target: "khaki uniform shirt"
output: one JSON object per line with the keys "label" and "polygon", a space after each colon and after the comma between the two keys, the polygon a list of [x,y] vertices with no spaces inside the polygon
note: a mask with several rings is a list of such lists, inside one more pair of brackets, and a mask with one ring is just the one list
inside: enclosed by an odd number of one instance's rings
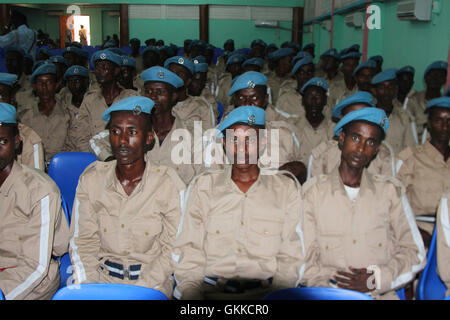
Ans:
{"label": "khaki uniform shirt", "polygon": [[[102,118],[103,112],[109,107],[106,102],[102,94],[101,90],[94,90],[92,91],[88,91],[85,95],[82,103],[79,109],[77,126],[73,133],[76,147],[77,150],[83,152],[89,152],[89,139],[105,129],[106,123]],[[123,88],[119,95],[114,99],[113,103],[117,102],[124,98],[137,95],[136,91]]]}
{"label": "khaki uniform shirt", "polygon": [[281,83],[280,88],[278,95],[278,98],[282,96],[284,93],[289,92],[296,91],[297,89],[297,82],[295,79],[291,78],[287,80],[286,80]]}
{"label": "khaki uniform shirt", "polygon": [[18,85],[20,85],[20,91],[24,91],[28,90],[32,88],[31,82],[30,81],[31,75],[27,75],[24,73],[22,73],[22,74],[18,80]]}
{"label": "khaki uniform shirt", "polygon": [[[329,174],[334,170],[339,167],[341,160],[341,151],[338,145],[338,140],[328,140],[327,142],[323,142],[313,149],[310,157],[308,161],[308,178],[316,176]],[[374,159],[370,163],[367,169],[369,174],[376,175],[396,176],[396,162],[392,147],[387,144],[384,140],[381,145],[378,153]]]}
{"label": "khaki uniform shirt", "polygon": [[[75,198],[71,227],[70,254],[74,270],[74,283],[117,283],[132,284],[156,289],[171,297],[173,285],[171,275],[174,269],[171,253],[181,214],[181,199],[185,186],[173,169],[163,166],[158,166],[148,161],[141,181],[129,197],[125,192],[115,173],[116,161],[106,163],[97,161],[88,167],[81,175]],[[111,270],[123,275],[125,268],[133,272],[129,275],[138,277],[134,280],[126,276],[122,279],[110,275]],[[111,269],[110,263],[121,264],[122,268],[116,267],[119,271]],[[141,265],[140,270],[132,270],[132,265]]]}
{"label": "khaki uniform shirt", "polygon": [[16,103],[17,105],[17,112],[19,113],[26,109],[28,109],[32,107],[35,103],[39,101],[38,97],[33,93],[33,89],[29,87],[29,89],[22,91],[18,91],[15,96]]}
{"label": "khaki uniform shirt", "polygon": [[224,107],[229,105],[233,103],[231,102],[232,96],[228,96],[231,86],[232,78],[229,72],[225,73],[220,77],[218,81],[218,85],[216,91],[216,98],[218,102],[221,102]]}
{"label": "khaki uniform shirt", "polygon": [[206,87],[202,90],[200,97],[206,100],[208,103],[210,107],[210,113],[213,121],[212,123],[214,127],[217,123],[218,117],[219,115],[218,104],[213,92],[210,91],[210,88]]}
{"label": "khaki uniform shirt", "polygon": [[394,103],[394,107],[392,112],[389,118],[389,127],[386,133],[386,140],[392,147],[396,155],[406,148],[410,146],[415,146],[418,141],[416,141],[417,137],[417,132],[415,132],[416,127],[414,118],[405,110],[402,107],[399,103]]}
{"label": "khaki uniform shirt", "polygon": [[[406,188],[409,202],[415,215],[435,214],[438,207],[440,198],[447,188],[450,188],[450,159],[444,162],[444,157],[428,140],[424,145],[409,147],[401,152],[398,156],[399,160],[397,165],[398,169],[397,177],[402,181]],[[418,222],[418,226],[431,234],[433,233],[434,223]]]}
{"label": "khaki uniform shirt", "polygon": [[42,140],[38,134],[31,128],[21,123],[18,123],[18,127],[21,139],[22,139],[22,152],[17,157],[17,161],[22,164],[26,165],[33,168],[45,171],[45,166],[44,151],[43,147]]}
{"label": "khaki uniform shirt", "polygon": [[450,227],[450,210],[449,212],[450,204],[450,189],[448,189],[441,199],[440,204],[437,215],[437,224],[436,228],[437,234],[437,248],[437,271],[441,279],[445,284],[447,288],[446,296],[450,296]]}
{"label": "khaki uniform shirt", "polygon": [[[303,98],[301,94],[296,90],[292,90],[287,92],[286,92],[280,96],[277,102],[275,110],[281,115],[289,122],[296,122],[300,119],[305,117],[305,111],[302,100]],[[327,105],[323,108],[323,114],[327,117],[331,117],[332,106],[328,101]]]}
{"label": "khaki uniform shirt", "polygon": [[302,199],[300,193],[300,184],[282,174],[268,175],[260,174],[257,180],[246,193],[242,192],[231,179],[232,166],[227,166],[224,170],[212,171],[197,177],[189,186],[186,204],[186,210],[181,221],[174,248],[174,258],[178,263],[175,270],[176,287],[173,294],[177,298],[189,299],[198,295],[205,277],[256,279],[264,280],[273,277],[273,287],[277,289],[295,287],[300,282],[303,271],[303,242],[302,228],[300,224]]}
{"label": "khaki uniform shirt", "polygon": [[144,81],[141,77],[142,72],[138,73],[137,74],[134,79],[133,82],[133,86],[138,89],[138,93],[141,95],[143,95],[144,91],[144,86],[145,82]]}
{"label": "khaki uniform shirt", "polygon": [[37,100],[32,107],[25,110],[18,115],[21,122],[30,127],[39,135],[42,140],[44,150],[45,160],[48,164],[55,154],[67,151],[67,134],[70,123],[70,116],[67,111],[62,102],[56,99],[56,103],[49,117],[40,112],[38,108],[38,104]]}
{"label": "khaki uniform shirt", "polygon": [[415,117],[418,133],[420,135],[422,134],[426,126],[428,118],[427,114],[425,113],[426,107],[429,101],[425,98],[426,91],[415,92],[413,95],[408,94],[407,100],[408,98],[406,109]]}
{"label": "khaki uniform shirt", "polygon": [[270,87],[272,100],[272,104],[276,106],[278,99],[280,95],[280,91],[281,85],[284,81],[288,80],[292,80],[289,73],[283,77],[281,77],[277,76],[275,72],[273,72],[267,76],[267,86]]}
{"label": "khaki uniform shirt", "polygon": [[345,82],[343,73],[339,70],[337,74],[331,81],[326,75],[324,79],[328,83],[329,87],[329,104],[334,106],[336,105],[336,101],[347,91],[347,88]]}
{"label": "khaki uniform shirt", "polygon": [[407,201],[402,184],[394,178],[386,176],[371,175],[364,170],[358,195],[352,202],[348,196],[337,169],[328,175],[322,175],[311,179],[303,186],[305,247],[307,251],[305,278],[307,286],[315,286],[330,287],[329,280],[335,276],[337,271],[349,271],[348,267],[359,268],[374,268],[374,273],[378,288],[370,294],[375,298],[398,299],[395,291],[414,279],[416,274],[424,267],[426,255],[423,243]]}
{"label": "khaki uniform shirt", "polygon": [[47,175],[42,172],[14,162],[12,170],[0,189],[0,268],[9,268],[0,272],[0,287],[8,301],[15,299],[22,300],[51,299],[60,286],[59,263],[50,256],[61,256],[68,251],[69,235],[69,230],[67,221],[61,207],[61,199],[58,187]]}
{"label": "khaki uniform shirt", "polygon": [[207,100],[200,96],[201,97],[188,96],[186,100],[179,102],[173,107],[173,111],[184,121],[189,123],[189,126],[194,127],[194,121],[202,121],[202,128],[206,130],[214,127],[216,123],[214,112],[211,104]]}

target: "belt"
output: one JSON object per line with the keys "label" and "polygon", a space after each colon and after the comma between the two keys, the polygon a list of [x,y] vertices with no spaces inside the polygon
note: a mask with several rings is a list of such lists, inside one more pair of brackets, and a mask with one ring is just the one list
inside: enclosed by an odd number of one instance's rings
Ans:
{"label": "belt", "polygon": [[229,279],[213,277],[205,277],[204,282],[210,285],[215,286],[227,293],[242,293],[248,290],[250,290],[267,287],[272,283],[273,279],[272,277],[266,280],[250,279]]}
{"label": "belt", "polygon": [[139,277],[140,272],[141,268],[141,264],[131,265],[129,265],[127,269],[124,269],[124,268],[123,264],[112,262],[108,260],[106,260],[104,264],[100,266],[102,269],[106,268],[108,270],[108,274],[113,277],[114,277],[124,280],[122,279],[127,278],[130,280],[137,280]]}

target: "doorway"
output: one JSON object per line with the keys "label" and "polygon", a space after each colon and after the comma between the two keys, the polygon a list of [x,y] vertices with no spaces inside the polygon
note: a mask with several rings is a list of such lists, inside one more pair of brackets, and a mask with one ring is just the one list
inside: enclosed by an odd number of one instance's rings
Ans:
{"label": "doorway", "polygon": [[60,25],[60,37],[61,41],[60,44],[61,48],[65,48],[69,42],[76,41],[81,42],[80,35],[81,25],[83,26],[84,32],[86,36],[86,42],[82,45],[91,45],[90,19],[90,16],[86,15],[61,15],[59,23]]}

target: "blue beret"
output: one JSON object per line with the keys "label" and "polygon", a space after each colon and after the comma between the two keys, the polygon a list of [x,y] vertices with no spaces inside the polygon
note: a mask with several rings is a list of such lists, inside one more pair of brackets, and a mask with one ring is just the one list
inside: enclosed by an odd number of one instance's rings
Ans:
{"label": "blue beret", "polygon": [[341,101],[333,108],[332,113],[333,118],[340,118],[343,110],[347,107],[356,104],[365,104],[369,106],[367,107],[375,107],[375,103],[373,97],[370,93],[362,91],[359,91],[354,94],[346,98]]}
{"label": "blue beret", "polygon": [[265,48],[265,55],[267,55],[269,50],[273,48],[277,49],[279,48],[275,45],[277,44],[271,43]]}
{"label": "blue beret", "polygon": [[113,48],[108,48],[104,50],[108,50],[120,56],[127,56],[127,55],[124,51],[119,48],[115,47],[111,47]]}
{"label": "blue beret", "polygon": [[158,55],[159,55],[159,49],[157,47],[151,46],[146,47],[142,52],[142,55],[146,55],[144,54],[148,52],[153,52]]}
{"label": "blue beret", "polygon": [[251,43],[251,48],[252,48],[257,45],[259,45],[265,47],[268,45],[261,39],[255,39],[257,40],[253,40]]}
{"label": "blue beret", "polygon": [[230,65],[231,64],[238,63],[242,63],[245,59],[245,55],[241,53],[232,53],[234,54],[230,55],[227,61],[226,66]]}
{"label": "blue beret", "polygon": [[67,69],[64,75],[64,80],[67,80],[68,77],[75,76],[81,76],[87,78],[89,78],[88,69],[82,66],[77,65],[73,65]]}
{"label": "blue beret", "polygon": [[315,48],[315,44],[313,43],[308,43],[310,44],[306,44],[303,48],[303,50],[309,49],[313,49]]}
{"label": "blue beret", "polygon": [[356,67],[353,73],[353,76],[357,75],[358,72],[363,69],[367,68],[376,69],[376,62],[373,60],[367,60]]}
{"label": "blue beret", "polygon": [[334,131],[335,136],[339,136],[344,126],[351,122],[356,121],[367,121],[379,126],[386,132],[389,126],[389,120],[384,110],[377,108],[363,108],[349,113],[342,118],[336,125]]}
{"label": "blue beret", "polygon": [[200,46],[202,49],[206,49],[206,43],[204,41],[200,40],[194,40],[190,42],[189,47],[190,48],[192,48],[196,46]]}
{"label": "blue beret", "polygon": [[62,56],[56,55],[55,56],[51,56],[48,60],[52,62],[53,63],[58,63],[63,64],[67,66],[68,66],[67,60]]}
{"label": "blue beret", "polygon": [[48,74],[52,74],[56,75],[56,66],[52,63],[45,63],[40,66],[33,72],[30,78],[30,82],[33,83],[34,83],[36,77],[42,75]]}
{"label": "blue beret", "polygon": [[91,59],[91,63],[94,67],[96,61],[99,60],[106,60],[114,63],[118,66],[122,65],[122,57],[109,50],[101,50],[96,52],[95,53]]}
{"label": "blue beret", "polygon": [[77,41],[72,41],[74,42],[71,42],[69,46],[72,46],[70,47],[74,46],[80,48],[82,48],[82,44],[81,43]]}
{"label": "blue beret", "polygon": [[346,53],[340,56],[340,60],[342,61],[348,59],[360,59],[362,55],[361,53],[357,52],[350,52]]}
{"label": "blue beret", "polygon": [[44,64],[47,64],[52,63],[48,60],[39,60],[35,61],[32,67],[32,72],[33,72],[39,67]]}
{"label": "blue beret", "polygon": [[141,96],[132,96],[123,99],[111,105],[108,109],[103,112],[102,119],[105,121],[110,121],[111,116],[109,115],[113,112],[118,111],[131,111],[137,115],[142,112],[150,114],[154,104],[153,100],[149,98]]}
{"label": "blue beret", "polygon": [[194,74],[194,63],[189,59],[185,57],[179,56],[175,56],[170,58],[169,58],[164,62],[164,66],[165,68],[169,68],[169,65],[173,63],[176,64],[183,66],[189,70],[192,75]]}
{"label": "blue beret", "polygon": [[116,42],[114,40],[110,40],[106,42],[103,47],[105,49],[110,48],[117,47]]}
{"label": "blue beret", "polygon": [[293,65],[294,64],[298,61],[304,58],[309,57],[313,58],[311,54],[308,52],[304,51],[300,51],[292,60]]}
{"label": "blue beret", "polygon": [[444,70],[447,71],[448,69],[448,63],[444,61],[438,61],[434,62],[428,66],[424,74],[425,76],[427,75],[429,71],[436,69],[440,70]]}
{"label": "blue beret", "polygon": [[293,54],[295,53],[294,49],[290,48],[281,48],[269,54],[269,59],[274,61],[278,61],[280,59]]}
{"label": "blue beret", "polygon": [[302,50],[302,46],[299,43],[293,42],[289,42],[287,45],[288,48],[298,49],[296,50],[300,51]]}
{"label": "blue beret", "polygon": [[371,60],[381,63],[385,62],[384,61],[383,57],[380,55],[376,55],[369,58],[369,60]]}
{"label": "blue beret", "polygon": [[38,54],[41,53],[42,53],[48,57],[50,58],[52,55],[47,49],[43,48],[42,48],[38,50]]}
{"label": "blue beret", "polygon": [[88,57],[89,59],[89,52],[86,52],[88,51],[82,49],[75,46],[70,46],[65,48],[62,50],[62,54],[64,57],[64,54],[71,52],[77,55],[87,59]]}
{"label": "blue beret", "polygon": [[242,89],[253,88],[255,88],[255,86],[260,85],[267,86],[267,77],[263,74],[259,72],[252,71],[248,71],[236,77],[232,83],[230,90],[228,94],[230,96],[231,96],[236,92]]}
{"label": "blue beret", "polygon": [[265,62],[264,59],[260,58],[251,58],[246,60],[245,60],[243,64],[241,65],[244,67],[248,65],[255,65],[259,67],[260,68],[262,68]]}
{"label": "blue beret", "polygon": [[310,56],[306,56],[306,57],[295,63],[295,64],[291,72],[291,75],[295,75],[299,69],[300,68],[304,65],[311,64],[313,64],[313,58]]}
{"label": "blue beret", "polygon": [[427,105],[427,110],[434,107],[449,108],[450,108],[450,97],[446,96],[444,96],[442,97],[430,100]]}
{"label": "blue beret", "polygon": [[16,118],[16,111],[15,107],[7,103],[0,102],[0,125],[1,127],[2,123],[9,124],[15,124],[17,123]]}
{"label": "blue beret", "polygon": [[403,67],[397,71],[397,75],[401,73],[410,73],[414,75],[415,73],[415,68],[411,66],[407,66]]}
{"label": "blue beret", "polygon": [[25,53],[23,49],[18,47],[12,46],[10,46],[5,49],[5,53],[12,52],[16,52],[22,55],[23,57],[25,54]]}
{"label": "blue beret", "polygon": [[348,48],[348,51],[358,51],[360,50],[360,46],[359,44],[355,44],[351,46]]}
{"label": "blue beret", "polygon": [[200,63],[205,63],[207,62],[205,57],[203,56],[198,56],[194,58],[191,60],[195,63],[193,64]]}
{"label": "blue beret", "polygon": [[305,94],[306,89],[310,86],[315,86],[323,88],[327,93],[329,89],[329,85],[323,78],[315,77],[305,83],[301,89],[300,93],[303,95]]}
{"label": "blue beret", "polygon": [[194,65],[194,69],[195,73],[200,73],[198,72],[204,73],[208,72],[208,64],[206,63],[195,63]]}
{"label": "blue beret", "polygon": [[131,67],[135,69],[136,69],[136,60],[134,58],[126,56],[123,56],[122,59],[122,66]]}
{"label": "blue beret", "polygon": [[371,84],[374,85],[381,83],[385,81],[396,80],[397,78],[397,69],[395,69],[391,68],[393,69],[388,69],[379,73],[373,77]]}
{"label": "blue beret", "polygon": [[16,74],[4,73],[0,73],[0,84],[6,85],[7,86],[12,87],[17,80],[18,78]]}
{"label": "blue beret", "polygon": [[224,119],[218,127],[218,131],[216,136],[220,138],[224,137],[223,132],[228,128],[237,123],[245,123],[251,126],[257,125],[261,126],[265,125],[265,110],[259,107],[251,106],[240,106],[231,111],[228,116]]}
{"label": "blue beret", "polygon": [[333,48],[331,49],[330,49],[324,52],[321,56],[321,57],[330,56],[335,58],[339,60],[340,58],[338,51],[334,48]]}
{"label": "blue beret", "polygon": [[159,66],[155,66],[145,70],[141,75],[142,80],[143,79],[144,83],[148,81],[160,82],[164,82],[169,84],[176,88],[181,88],[179,87],[185,86],[183,80],[177,75],[171,71],[165,68]]}

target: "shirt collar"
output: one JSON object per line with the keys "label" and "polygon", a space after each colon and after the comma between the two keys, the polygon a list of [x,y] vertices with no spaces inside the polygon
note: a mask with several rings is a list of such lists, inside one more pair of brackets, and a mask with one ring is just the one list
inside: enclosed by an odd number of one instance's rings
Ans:
{"label": "shirt collar", "polygon": [[[330,173],[329,178],[331,182],[331,186],[332,190],[333,193],[340,192],[341,194],[346,196],[346,192],[341,178],[339,172],[339,167],[337,167]],[[371,175],[366,171],[368,170],[364,169],[362,174],[360,186],[360,194],[365,196],[365,192],[375,193],[375,188]]]}
{"label": "shirt collar", "polygon": [[23,171],[21,166],[17,161],[13,161],[13,165],[10,173],[0,188],[0,195],[3,195],[2,194],[6,197],[7,197],[10,190],[19,177],[22,175]]}

